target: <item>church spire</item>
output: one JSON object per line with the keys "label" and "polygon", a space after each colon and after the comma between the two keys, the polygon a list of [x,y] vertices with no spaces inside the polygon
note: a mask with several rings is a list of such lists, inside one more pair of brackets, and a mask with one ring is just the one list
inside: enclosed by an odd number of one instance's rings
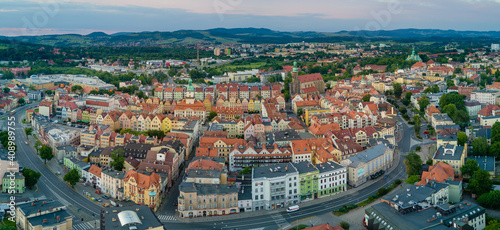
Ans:
{"label": "church spire", "polygon": [[296,60],[294,63],[293,72],[298,72],[297,64]]}

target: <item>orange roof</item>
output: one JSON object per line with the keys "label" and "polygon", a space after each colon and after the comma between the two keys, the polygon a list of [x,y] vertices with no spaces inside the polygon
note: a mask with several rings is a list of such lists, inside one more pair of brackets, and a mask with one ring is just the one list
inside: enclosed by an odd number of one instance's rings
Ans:
{"label": "orange roof", "polygon": [[314,101],[297,101],[296,104],[297,107],[310,106],[319,106],[318,102]]}
{"label": "orange roof", "polygon": [[440,114],[441,112],[434,106],[432,105],[428,107],[426,113],[427,111],[427,114],[431,115],[435,113]]}
{"label": "orange roof", "polygon": [[444,182],[451,178],[452,180],[454,177],[455,172],[452,166],[442,162],[438,162],[435,166],[430,166],[428,171],[424,171],[422,174],[421,181],[416,184],[417,185],[426,185],[429,181]]}
{"label": "orange roof", "polygon": [[188,171],[191,169],[209,169],[222,170],[224,166],[223,165],[211,160],[199,159],[198,160],[191,162],[188,167],[187,170]]}
{"label": "orange roof", "polygon": [[216,148],[210,148],[198,147],[197,150],[196,155],[194,156],[199,157],[205,156],[212,157],[218,157],[218,153]]}
{"label": "orange roof", "polygon": [[302,83],[314,81],[323,81],[323,78],[320,73],[313,73],[315,74],[311,74],[299,76],[299,80],[301,84]]}
{"label": "orange roof", "polygon": [[160,187],[160,183],[161,179],[159,175],[153,172],[151,175],[145,175],[137,172],[133,170],[129,170],[125,176],[124,181],[126,184],[131,178],[135,178],[134,179],[137,184],[137,187],[144,188],[150,188],[151,186]]}
{"label": "orange roof", "polygon": [[44,101],[40,102],[39,106],[47,106],[48,107],[52,105],[52,102],[50,101]]}
{"label": "orange roof", "polygon": [[102,169],[99,167],[95,165],[91,165],[91,166],[88,171],[90,173],[100,178],[101,177],[101,173]]}

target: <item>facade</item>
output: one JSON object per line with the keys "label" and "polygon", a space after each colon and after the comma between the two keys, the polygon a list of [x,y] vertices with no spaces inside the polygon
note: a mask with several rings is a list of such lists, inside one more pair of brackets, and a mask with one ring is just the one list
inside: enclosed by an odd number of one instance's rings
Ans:
{"label": "facade", "polygon": [[184,218],[191,217],[219,216],[222,215],[235,214],[239,213],[238,202],[238,189],[235,185],[227,184],[199,184],[192,182],[182,182],[179,187],[178,210],[180,217]]}
{"label": "facade", "polygon": [[123,180],[124,186],[124,196],[125,200],[130,200],[140,205],[146,205],[156,211],[159,206],[161,202],[160,198],[161,196],[161,177],[157,174],[153,172],[148,175],[146,174],[139,173],[133,170],[128,171]]}
{"label": "facade", "polygon": [[443,145],[439,146],[432,159],[433,161],[433,165],[434,165],[441,161],[442,162],[446,163],[452,166],[454,170],[457,175],[461,176],[460,167],[464,164],[465,160],[467,157],[467,144],[464,145],[466,146],[461,146],[450,144],[445,144],[447,145]]}
{"label": "facade", "polygon": [[124,191],[123,190],[124,185],[123,184],[123,180],[125,176],[126,172],[122,172],[106,169],[108,170],[105,170],[101,171],[101,188],[102,192],[108,195],[113,198],[120,200],[122,200]]}
{"label": "facade", "polygon": [[22,175],[18,172],[14,172],[10,173],[5,173],[2,179],[2,191],[3,193],[14,194],[20,194],[24,193],[26,188],[25,183],[25,179],[23,175]]}
{"label": "facade", "polygon": [[299,174],[300,188],[300,197],[301,201],[303,200],[314,199],[318,197],[318,177],[319,171],[311,162],[304,161],[297,163],[292,163],[297,170]]}
{"label": "facade", "polygon": [[296,168],[290,162],[285,164],[275,164],[275,165],[253,168],[252,173],[252,203],[254,211],[261,210],[270,210],[280,208],[299,203],[300,199],[300,195],[299,174]]}
{"label": "facade", "polygon": [[341,165],[347,168],[348,178],[348,182],[350,186],[356,187],[366,182],[370,179],[373,179],[381,175],[387,171],[392,165],[393,161],[393,155],[394,151],[392,145],[380,144],[376,146],[359,153],[358,154],[347,159],[340,161]]}
{"label": "facade", "polygon": [[327,163],[315,164],[316,168],[319,170],[318,179],[318,197],[328,196],[342,192],[347,190],[347,174],[346,168],[342,166],[336,162],[325,162]]}

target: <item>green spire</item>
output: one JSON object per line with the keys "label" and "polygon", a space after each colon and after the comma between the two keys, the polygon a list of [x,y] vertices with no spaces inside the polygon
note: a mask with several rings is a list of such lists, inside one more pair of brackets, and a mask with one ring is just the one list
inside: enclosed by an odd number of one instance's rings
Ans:
{"label": "green spire", "polygon": [[190,77],[188,84],[187,91],[194,91],[194,87],[192,85],[192,80]]}
{"label": "green spire", "polygon": [[293,72],[298,72],[297,64],[296,60],[294,63]]}

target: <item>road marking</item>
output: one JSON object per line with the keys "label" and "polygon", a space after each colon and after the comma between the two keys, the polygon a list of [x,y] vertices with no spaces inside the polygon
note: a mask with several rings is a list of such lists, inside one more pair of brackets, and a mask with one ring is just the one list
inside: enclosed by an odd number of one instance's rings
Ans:
{"label": "road marking", "polygon": [[289,225],[289,224],[286,220],[282,215],[283,214],[278,213],[276,214],[271,215],[271,217],[278,226],[280,227]]}
{"label": "road marking", "polygon": [[179,221],[174,217],[176,216],[168,215],[158,215],[158,219],[162,222],[175,222]]}

